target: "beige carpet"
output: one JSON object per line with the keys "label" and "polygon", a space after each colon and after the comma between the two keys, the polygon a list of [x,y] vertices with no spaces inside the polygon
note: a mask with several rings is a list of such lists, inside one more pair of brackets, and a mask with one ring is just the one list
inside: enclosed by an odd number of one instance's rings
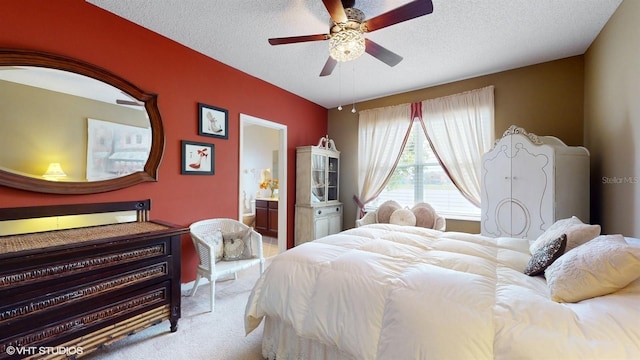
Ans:
{"label": "beige carpet", "polygon": [[[249,294],[259,276],[259,265],[239,273],[238,280],[225,280],[216,282],[215,312],[209,313],[209,297],[210,285],[204,279],[193,298],[185,296],[189,289],[183,289],[182,306],[182,316],[178,323],[178,331],[172,334],[169,330],[169,322],[166,321],[137,333],[86,356],[85,359],[115,360],[144,359],[160,360],[165,359],[189,359],[262,360],[261,351],[262,325],[246,337],[244,330],[244,312]],[[267,259],[267,265],[271,262]]]}

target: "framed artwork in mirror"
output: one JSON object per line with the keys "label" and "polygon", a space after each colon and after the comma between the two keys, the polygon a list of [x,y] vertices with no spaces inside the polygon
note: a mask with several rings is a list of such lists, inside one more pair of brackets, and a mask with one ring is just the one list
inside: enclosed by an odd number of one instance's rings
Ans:
{"label": "framed artwork in mirror", "polygon": [[88,132],[87,151],[86,180],[91,181],[104,180],[122,176],[144,170],[144,165],[148,158],[152,135],[150,128],[121,124],[113,122],[87,118],[87,125]]}
{"label": "framed artwork in mirror", "polygon": [[215,137],[224,139],[228,139],[228,110],[209,105],[198,103],[198,131],[199,135]]}
{"label": "framed artwork in mirror", "polygon": [[215,155],[215,148],[214,144],[195,142],[183,140],[182,142],[182,149],[181,174],[198,175],[213,175],[214,171],[215,163],[214,159]]}

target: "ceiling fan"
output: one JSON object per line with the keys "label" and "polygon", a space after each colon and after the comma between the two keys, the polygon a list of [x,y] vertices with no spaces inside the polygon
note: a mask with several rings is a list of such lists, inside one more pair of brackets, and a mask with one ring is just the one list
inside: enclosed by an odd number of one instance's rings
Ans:
{"label": "ceiling fan", "polygon": [[127,93],[123,91],[120,92],[125,95],[130,100],[120,99],[116,99],[116,103],[120,105],[139,106],[144,106],[146,105],[142,102],[136,99]]}
{"label": "ceiling fan", "polygon": [[364,34],[415,18],[429,14],[433,12],[433,5],[431,0],[415,0],[399,7],[365,21],[364,12],[354,7],[355,0],[322,0],[331,17],[330,30],[328,34],[321,34],[276,38],[271,38],[267,41],[272,45],[278,45],[302,42],[324,40],[330,40],[330,55],[319,76],[326,76],[331,74],[338,61],[348,61],[357,58],[365,51],[369,54],[388,65],[395,66],[404,58],[368,39],[364,38]]}

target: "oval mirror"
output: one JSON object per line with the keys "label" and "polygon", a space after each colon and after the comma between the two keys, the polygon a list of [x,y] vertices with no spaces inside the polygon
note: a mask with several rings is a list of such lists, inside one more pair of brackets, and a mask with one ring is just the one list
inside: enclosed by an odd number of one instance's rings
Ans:
{"label": "oval mirror", "polygon": [[130,82],[94,65],[57,55],[25,50],[0,49],[0,98],[2,102],[0,113],[0,185],[31,191],[64,194],[89,194],[119,189],[147,181],[156,181],[164,146],[164,134],[156,95],[144,92]]}

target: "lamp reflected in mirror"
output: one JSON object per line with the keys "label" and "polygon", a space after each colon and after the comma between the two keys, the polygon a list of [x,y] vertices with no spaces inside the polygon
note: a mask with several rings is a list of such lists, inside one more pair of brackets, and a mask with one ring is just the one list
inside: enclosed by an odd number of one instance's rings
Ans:
{"label": "lamp reflected in mirror", "polygon": [[63,170],[60,163],[50,163],[46,171],[46,172],[41,176],[47,180],[52,181],[58,181],[62,180],[67,177],[66,173]]}

